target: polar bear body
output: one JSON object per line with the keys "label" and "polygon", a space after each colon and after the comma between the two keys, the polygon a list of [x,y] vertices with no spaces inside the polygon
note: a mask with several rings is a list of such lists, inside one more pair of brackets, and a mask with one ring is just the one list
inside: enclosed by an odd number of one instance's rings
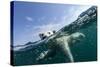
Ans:
{"label": "polar bear body", "polygon": [[59,50],[57,51],[61,50],[65,56],[69,58],[71,62],[74,62],[73,56],[70,49],[69,45],[71,44],[75,44],[75,42],[80,41],[86,36],[82,33],[78,32],[74,33],[69,35],[67,34],[61,36],[54,39],[52,39],[52,36],[50,40],[47,40],[48,50],[43,52],[44,53],[41,53],[39,57],[36,59],[39,60],[43,59],[48,58],[53,54],[55,54],[55,50]]}

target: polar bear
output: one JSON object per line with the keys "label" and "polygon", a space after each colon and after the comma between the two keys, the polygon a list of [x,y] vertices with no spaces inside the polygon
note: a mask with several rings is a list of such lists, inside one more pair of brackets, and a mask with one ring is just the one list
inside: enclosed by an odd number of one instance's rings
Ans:
{"label": "polar bear", "polygon": [[[62,33],[64,35],[59,35],[59,37],[55,37],[55,39],[52,35],[51,39],[50,37],[48,41],[47,39],[47,42],[46,42],[48,46],[48,50],[41,53],[37,59],[35,60],[39,60],[37,61],[44,59],[49,58],[56,54],[55,51],[58,51],[59,53],[59,50],[62,51],[62,52],[65,56],[69,58],[70,62],[74,62],[74,59],[70,49],[69,45],[74,44],[77,42],[81,41],[85,36],[84,34],[79,32],[77,32],[70,34],[71,35]],[[53,39],[52,40],[52,38],[53,38]]]}

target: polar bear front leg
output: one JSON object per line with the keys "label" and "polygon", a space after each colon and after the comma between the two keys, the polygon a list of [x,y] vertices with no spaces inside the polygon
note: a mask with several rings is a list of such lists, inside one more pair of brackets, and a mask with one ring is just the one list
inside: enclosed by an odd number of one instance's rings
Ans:
{"label": "polar bear front leg", "polygon": [[65,56],[69,58],[70,60],[70,62],[74,62],[74,59],[69,46],[68,43],[64,41],[63,44],[63,46],[61,46],[63,52]]}
{"label": "polar bear front leg", "polygon": [[49,51],[45,51],[39,54],[41,55],[37,56],[39,57],[35,59],[38,61],[41,60],[46,56]]}
{"label": "polar bear front leg", "polygon": [[64,35],[64,37],[57,39],[58,45],[59,43],[59,48],[65,56],[69,58],[70,62],[74,62],[74,59],[70,49],[69,45],[67,41],[67,39]]}
{"label": "polar bear front leg", "polygon": [[41,60],[49,58],[55,55],[56,51],[55,53],[55,50],[51,49],[47,49],[49,50],[42,52],[36,60],[38,61]]}

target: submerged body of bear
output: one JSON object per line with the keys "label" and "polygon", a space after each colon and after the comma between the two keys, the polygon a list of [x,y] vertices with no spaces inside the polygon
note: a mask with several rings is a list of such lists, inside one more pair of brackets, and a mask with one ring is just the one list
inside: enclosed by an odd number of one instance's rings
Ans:
{"label": "submerged body of bear", "polygon": [[[70,49],[69,45],[74,44],[76,43],[74,42],[81,41],[85,36],[85,35],[79,32],[75,32],[77,33],[74,33],[70,35],[65,34],[64,36],[64,34],[59,37],[58,37],[54,39],[52,39],[52,36],[50,40],[49,38],[49,42],[47,39],[48,48],[50,48],[46,51],[42,52],[38,58],[36,59],[38,60],[45,59],[51,57],[53,53],[54,54],[56,54],[56,52],[54,51],[60,51],[58,50],[62,51],[63,54],[70,59],[71,62],[74,62],[74,60],[71,52]],[[51,45],[51,43],[52,43],[52,44]],[[53,55],[53,56],[54,56],[55,55]],[[54,53],[54,52],[55,52],[55,53]]]}

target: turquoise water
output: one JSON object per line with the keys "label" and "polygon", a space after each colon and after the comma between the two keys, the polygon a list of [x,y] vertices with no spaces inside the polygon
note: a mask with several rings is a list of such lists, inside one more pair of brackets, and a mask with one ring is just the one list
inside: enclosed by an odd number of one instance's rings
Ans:
{"label": "turquoise water", "polygon": [[[85,37],[83,41],[75,44],[76,45],[71,46],[72,55],[73,55],[75,63],[76,62],[91,61],[96,61],[97,59],[97,39],[96,41],[97,37],[97,28],[96,24],[93,24],[93,25],[87,28],[80,30],[80,32],[84,33],[86,37]],[[56,55],[51,58],[53,59],[45,59],[40,61],[36,61],[35,59],[38,55],[39,52],[37,51],[40,50],[40,52],[47,49],[46,48],[44,45],[43,47],[39,47],[36,49],[35,50],[33,49],[25,51],[23,51],[17,54],[17,53],[14,54],[14,58],[15,62],[14,60],[15,65],[20,65],[35,64],[46,64],[57,63],[61,63],[70,62],[69,59],[67,61],[64,59],[68,57],[66,57],[59,51]]]}
{"label": "turquoise water", "polygon": [[82,42],[78,43],[74,46],[72,48],[72,52],[74,56],[74,58],[76,62],[87,61],[93,61],[97,60],[97,27],[95,22],[93,25],[85,29],[79,31],[85,34],[85,36],[86,36]]}

